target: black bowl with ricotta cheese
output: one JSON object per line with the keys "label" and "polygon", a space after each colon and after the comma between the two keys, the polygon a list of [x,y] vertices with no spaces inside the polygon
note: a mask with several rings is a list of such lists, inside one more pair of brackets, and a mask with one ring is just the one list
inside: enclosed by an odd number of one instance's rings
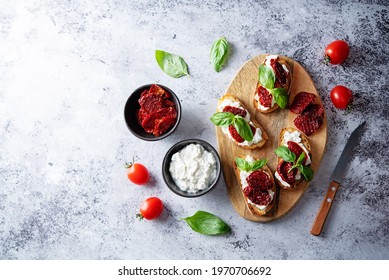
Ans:
{"label": "black bowl with ricotta cheese", "polygon": [[[220,158],[215,148],[206,141],[198,139],[186,139],[175,144],[168,150],[163,160],[162,167],[162,173],[164,181],[171,191],[178,195],[190,198],[202,196],[215,187],[220,177],[221,169],[221,165]],[[177,180],[170,170],[171,167],[176,170],[175,167],[180,166],[182,167],[180,174],[183,180]],[[178,153],[181,153],[180,160],[172,164],[172,156]],[[206,184],[202,183],[203,186],[200,190],[195,190],[202,184],[197,184],[193,182],[199,179],[199,182],[203,182],[200,178],[205,179],[203,180]],[[191,144],[199,145],[203,148],[192,147],[182,150]],[[182,159],[185,162],[183,166],[189,166],[189,168],[185,168],[180,165]],[[192,154],[184,156],[185,151],[188,152],[192,152]],[[213,165],[212,156],[214,160],[214,164]],[[186,185],[182,183],[186,181]]]}

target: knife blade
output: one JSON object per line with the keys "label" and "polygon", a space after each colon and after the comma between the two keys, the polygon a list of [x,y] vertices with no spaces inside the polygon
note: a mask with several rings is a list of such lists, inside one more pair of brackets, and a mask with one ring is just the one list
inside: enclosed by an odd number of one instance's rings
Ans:
{"label": "knife blade", "polygon": [[316,236],[320,235],[337,192],[343,179],[352,152],[355,146],[357,146],[364,127],[366,123],[366,120],[356,128],[351,134],[341,154],[337,163],[330,179],[331,181],[329,188],[323,200],[316,217],[311,230],[311,234]]}

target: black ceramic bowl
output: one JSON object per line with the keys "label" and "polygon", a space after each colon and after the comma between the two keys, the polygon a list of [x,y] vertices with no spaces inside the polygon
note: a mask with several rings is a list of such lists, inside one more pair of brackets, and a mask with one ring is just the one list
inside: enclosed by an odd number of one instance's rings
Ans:
{"label": "black ceramic bowl", "polygon": [[150,88],[153,84],[148,84],[140,87],[135,90],[129,97],[126,103],[124,110],[124,117],[128,128],[132,134],[139,138],[143,140],[150,141],[155,141],[160,140],[166,137],[172,133],[177,127],[180,121],[181,115],[181,107],[180,102],[178,98],[173,91],[166,87],[162,85],[156,84],[168,92],[171,96],[170,100],[174,102],[177,113],[177,119],[175,125],[158,137],[148,133],[144,130],[138,122],[136,116],[137,111],[140,107],[138,101],[142,92]]}
{"label": "black ceramic bowl", "polygon": [[[221,169],[221,165],[220,158],[217,152],[213,146],[207,142],[199,139],[188,139],[179,142],[172,146],[168,151],[165,156],[163,160],[162,167],[162,172],[163,178],[166,184],[170,189],[172,191],[176,194],[185,197],[191,198],[200,196],[205,194],[215,187],[220,177]],[[172,156],[177,152],[181,150],[189,144],[199,144],[203,146],[205,150],[209,152],[214,156],[216,163],[216,177],[206,189],[198,191],[194,193],[187,192],[180,189],[176,184],[172,178],[169,169]]]}

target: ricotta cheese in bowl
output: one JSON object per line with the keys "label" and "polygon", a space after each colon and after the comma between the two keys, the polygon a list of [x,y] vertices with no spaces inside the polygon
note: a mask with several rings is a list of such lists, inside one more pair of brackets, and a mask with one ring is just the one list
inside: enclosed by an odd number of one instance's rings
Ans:
{"label": "ricotta cheese in bowl", "polygon": [[199,144],[189,144],[181,150],[172,155],[169,171],[176,185],[182,190],[191,193],[206,189],[216,177],[216,161],[213,155],[207,151]]}
{"label": "ricotta cheese in bowl", "polygon": [[220,176],[220,159],[215,149],[205,141],[196,139],[188,139],[180,142],[173,146],[167,153],[163,162],[163,176],[166,183],[171,190],[177,194],[187,197],[194,197],[199,196],[207,192],[215,186]]}

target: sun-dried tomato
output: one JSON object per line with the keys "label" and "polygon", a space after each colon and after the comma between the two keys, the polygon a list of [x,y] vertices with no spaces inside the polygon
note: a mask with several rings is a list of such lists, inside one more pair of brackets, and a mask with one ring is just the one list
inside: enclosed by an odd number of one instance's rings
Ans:
{"label": "sun-dried tomato", "polygon": [[272,185],[273,185],[269,175],[265,172],[261,170],[257,170],[253,172],[246,178],[246,183],[247,181],[248,185],[255,189],[262,190],[260,191],[265,191],[269,189],[271,189]]}
{"label": "sun-dried tomato", "polygon": [[288,162],[282,160],[278,165],[277,167],[277,171],[281,177],[284,181],[290,184],[293,184],[295,181],[295,177],[297,173],[297,169],[295,168],[289,172],[290,168],[294,165],[292,163]]}
{"label": "sun-dried tomato", "polygon": [[287,73],[278,61],[278,59],[271,59],[270,62],[270,64],[274,71],[276,79],[274,87],[277,88],[285,86],[287,82]]}
{"label": "sun-dried tomato", "polygon": [[311,93],[305,92],[299,92],[295,97],[292,103],[289,108],[291,112],[298,114],[301,114],[315,99],[315,95]]}
{"label": "sun-dried tomato", "polygon": [[257,88],[257,92],[259,99],[259,103],[263,106],[269,108],[272,106],[272,101],[273,97],[267,89],[262,86],[260,86]]}
{"label": "sun-dried tomato", "polygon": [[223,112],[229,112],[235,115],[238,115],[244,118],[245,118],[246,114],[247,116],[247,111],[243,109],[231,106],[225,106],[223,110]]}

